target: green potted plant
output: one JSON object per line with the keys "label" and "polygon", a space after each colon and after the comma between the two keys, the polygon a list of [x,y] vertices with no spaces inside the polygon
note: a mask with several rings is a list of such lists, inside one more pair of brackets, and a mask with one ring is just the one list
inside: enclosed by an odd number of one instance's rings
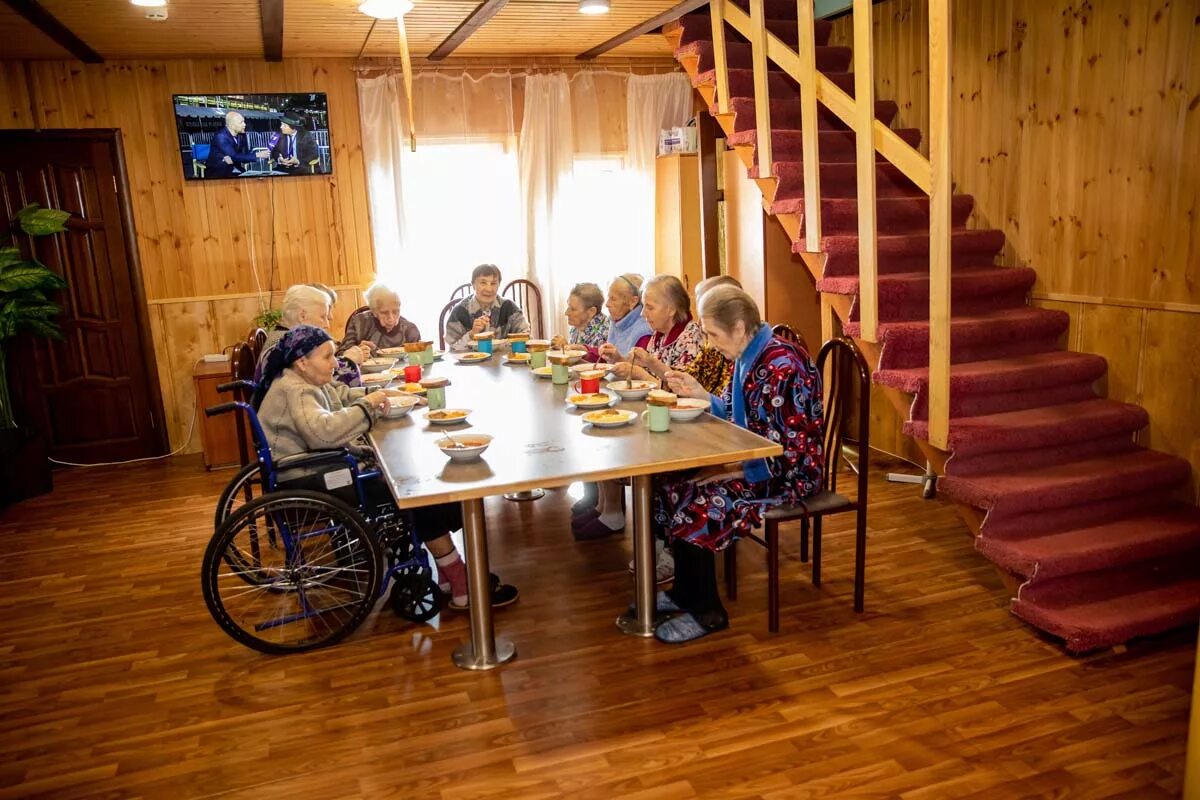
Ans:
{"label": "green potted plant", "polygon": [[45,441],[37,431],[18,425],[12,401],[7,365],[11,349],[20,334],[62,339],[62,333],[55,320],[61,309],[51,298],[51,294],[66,287],[64,279],[38,261],[33,254],[25,258],[15,243],[18,232],[34,237],[51,236],[65,231],[69,213],[40,207],[34,204],[20,210],[9,227],[11,246],[0,247],[0,506],[49,491],[51,487],[50,465],[47,459]]}

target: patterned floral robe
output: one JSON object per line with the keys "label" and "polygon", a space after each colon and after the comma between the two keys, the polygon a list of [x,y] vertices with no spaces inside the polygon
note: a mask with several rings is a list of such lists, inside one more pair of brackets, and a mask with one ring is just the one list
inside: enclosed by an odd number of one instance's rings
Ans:
{"label": "patterned floral robe", "polygon": [[[743,477],[697,484],[690,479],[695,472],[665,476],[655,497],[655,521],[664,527],[670,539],[680,537],[693,544],[713,550],[723,549],[731,540],[762,524],[762,515],[768,508],[820,492],[822,486],[824,430],[821,375],[806,351],[791,342],[773,337],[748,371],[744,384],[736,389],[744,392],[747,429],[784,446],[784,454],[764,461],[770,477],[757,483]],[[732,422],[732,381],[714,404],[714,413],[723,411]]]}
{"label": "patterned floral robe", "polygon": [[589,353],[594,348],[598,348],[606,342],[608,338],[610,326],[609,318],[602,314],[597,314],[581,328],[570,327],[568,339],[570,344],[584,345],[589,348]]}

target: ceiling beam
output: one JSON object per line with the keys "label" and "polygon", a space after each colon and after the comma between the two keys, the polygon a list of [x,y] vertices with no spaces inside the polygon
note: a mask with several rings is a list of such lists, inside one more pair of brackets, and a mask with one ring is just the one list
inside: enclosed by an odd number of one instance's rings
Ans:
{"label": "ceiling beam", "polygon": [[508,4],[509,0],[484,0],[436,49],[426,57],[431,61],[438,61],[444,59]]}
{"label": "ceiling beam", "polygon": [[260,0],[260,9],[262,32],[263,51],[265,60],[269,62],[278,62],[283,60],[283,0]]}
{"label": "ceiling beam", "polygon": [[78,59],[86,63],[104,63],[104,58],[90,47],[35,0],[0,0],[21,16]]}
{"label": "ceiling beam", "polygon": [[708,5],[708,0],[684,0],[668,10],[637,25],[593,48],[576,56],[577,60],[584,61],[591,60],[604,53],[643,35],[656,31],[664,25],[686,14]]}

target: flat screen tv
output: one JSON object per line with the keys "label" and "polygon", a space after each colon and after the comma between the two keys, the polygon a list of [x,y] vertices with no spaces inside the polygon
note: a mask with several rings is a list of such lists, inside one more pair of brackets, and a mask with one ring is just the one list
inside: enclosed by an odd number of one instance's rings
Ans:
{"label": "flat screen tv", "polygon": [[186,180],[205,180],[327,175],[332,173],[327,96],[323,93],[298,94],[232,94],[212,95],[178,94],[173,96],[183,173]]}

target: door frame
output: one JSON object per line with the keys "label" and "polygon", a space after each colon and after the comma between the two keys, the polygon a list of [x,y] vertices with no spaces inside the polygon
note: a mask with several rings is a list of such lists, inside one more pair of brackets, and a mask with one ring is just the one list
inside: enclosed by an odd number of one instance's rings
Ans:
{"label": "door frame", "polygon": [[152,423],[155,457],[170,454],[169,440],[153,339],[149,321],[148,306],[143,280],[124,152],[120,128],[58,129],[0,129],[0,147],[5,146],[7,140],[43,137],[49,137],[103,144],[107,146],[113,162],[113,171],[116,182],[116,200],[119,213],[136,315],[135,320],[142,352],[143,368],[148,384],[148,404],[151,414],[156,415]]}

